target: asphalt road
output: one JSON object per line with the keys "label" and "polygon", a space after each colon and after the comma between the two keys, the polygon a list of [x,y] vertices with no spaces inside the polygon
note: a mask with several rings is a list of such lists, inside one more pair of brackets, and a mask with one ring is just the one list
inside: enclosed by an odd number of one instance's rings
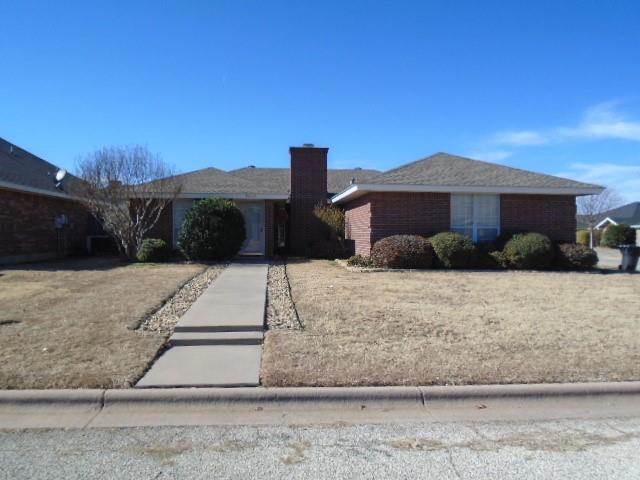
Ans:
{"label": "asphalt road", "polygon": [[0,431],[0,477],[8,479],[95,479],[232,478],[244,479],[287,478],[378,478],[387,480],[399,478],[468,479],[493,478],[640,479],[640,417],[581,420],[486,422],[468,422],[361,425],[335,424],[327,426],[253,426],[139,427],[134,428]]}

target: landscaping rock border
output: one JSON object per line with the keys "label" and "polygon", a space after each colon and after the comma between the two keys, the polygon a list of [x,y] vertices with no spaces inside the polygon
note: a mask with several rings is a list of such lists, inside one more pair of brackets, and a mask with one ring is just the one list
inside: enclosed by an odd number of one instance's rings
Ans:
{"label": "landscaping rock border", "polygon": [[178,321],[204,291],[217,277],[225,268],[227,264],[218,264],[210,266],[203,272],[194,277],[186,283],[156,311],[146,316],[140,324],[137,330],[141,332],[150,331],[158,332],[168,336],[172,333]]}
{"label": "landscaping rock border", "polygon": [[277,329],[300,330],[303,326],[298,315],[293,301],[291,295],[290,286],[286,271],[286,260],[278,259],[280,260],[273,260],[269,265],[267,280],[267,294],[266,315],[267,325],[269,329]]}

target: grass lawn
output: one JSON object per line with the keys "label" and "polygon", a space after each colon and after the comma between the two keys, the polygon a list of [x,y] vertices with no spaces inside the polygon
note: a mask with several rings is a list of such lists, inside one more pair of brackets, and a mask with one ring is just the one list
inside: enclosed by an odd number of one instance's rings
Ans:
{"label": "grass lawn", "polygon": [[358,273],[348,271],[328,260],[291,263],[287,268],[293,299],[306,329],[299,331],[273,330],[267,332],[262,362],[262,381],[265,386],[293,386],[475,384],[640,380],[640,275],[550,272],[481,272],[443,271]]}
{"label": "grass lawn", "polygon": [[130,386],[141,376],[164,342],[164,337],[156,333],[131,331],[127,326],[158,306],[184,283],[205,269],[203,264],[125,264],[115,259],[98,258],[59,261],[0,269],[0,334],[2,341],[0,352],[0,389],[51,388],[98,388]]}

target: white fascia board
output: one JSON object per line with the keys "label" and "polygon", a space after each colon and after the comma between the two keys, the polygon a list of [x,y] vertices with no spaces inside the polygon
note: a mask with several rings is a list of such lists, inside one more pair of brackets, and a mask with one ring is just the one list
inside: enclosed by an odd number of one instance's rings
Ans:
{"label": "white fascia board", "polygon": [[618,223],[613,220],[609,217],[607,217],[600,222],[593,228],[598,229],[599,229],[607,223],[607,222],[613,225],[618,225]]}
{"label": "white fascia board", "polygon": [[355,195],[359,190],[359,185],[352,185],[350,187],[335,195],[330,199],[332,203],[337,203],[344,199],[349,198],[349,199],[353,198],[357,198],[357,197],[362,195],[367,192],[360,193],[359,195]]}
{"label": "white fascia board", "polygon": [[240,193],[222,193],[210,192],[194,193],[191,192],[187,193],[181,193],[177,195],[177,198],[191,199],[210,198],[222,198],[236,200],[287,200],[290,196],[279,194],[262,194]]}
{"label": "white fascia board", "polygon": [[370,192],[422,192],[443,193],[508,194],[530,194],[553,195],[593,195],[601,193],[605,188],[600,187],[583,188],[565,187],[556,188],[542,187],[522,187],[458,186],[409,185],[383,184],[375,185],[369,184],[354,185],[332,197],[332,203],[338,203],[351,200]]}
{"label": "white fascia board", "polygon": [[58,192],[49,190],[26,186],[0,180],[0,188],[4,188],[21,192],[28,193],[45,196],[67,199],[68,200],[75,200],[70,195],[62,191]]}

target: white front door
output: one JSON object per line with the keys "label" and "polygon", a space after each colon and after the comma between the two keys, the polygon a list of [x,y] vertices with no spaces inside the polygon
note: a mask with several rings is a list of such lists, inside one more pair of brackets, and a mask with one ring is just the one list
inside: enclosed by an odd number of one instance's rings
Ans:
{"label": "white front door", "polygon": [[246,234],[246,239],[241,249],[240,254],[251,255],[265,255],[265,209],[264,202],[236,202],[237,206],[241,211],[244,217]]}

